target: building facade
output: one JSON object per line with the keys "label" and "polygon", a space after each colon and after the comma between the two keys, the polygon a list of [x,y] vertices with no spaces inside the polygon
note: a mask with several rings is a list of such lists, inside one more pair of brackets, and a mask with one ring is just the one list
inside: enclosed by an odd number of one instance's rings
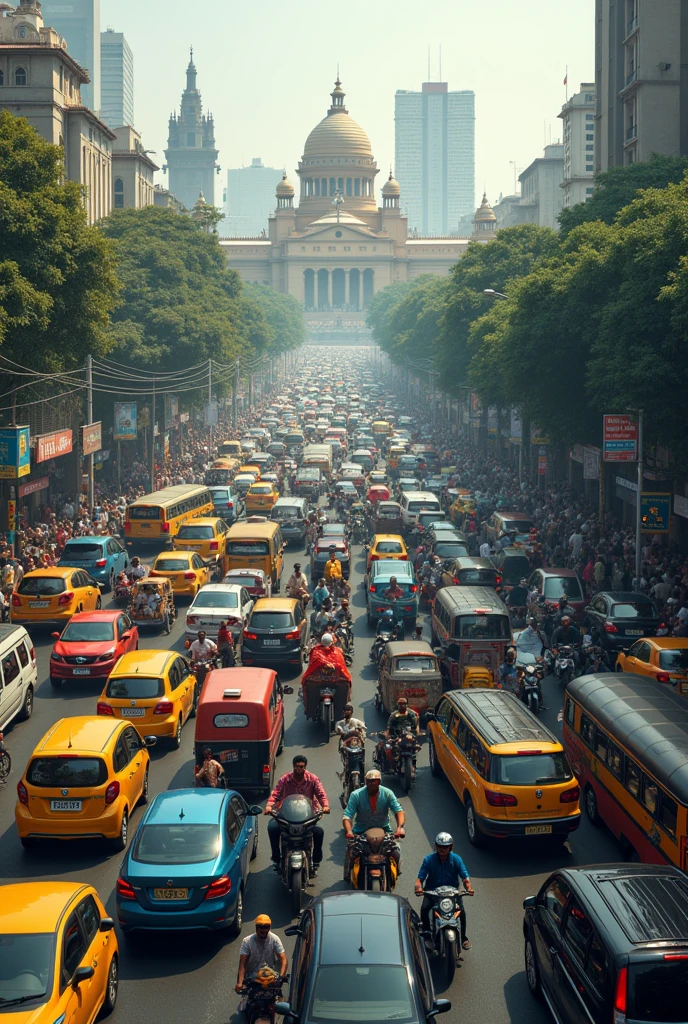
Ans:
{"label": "building facade", "polygon": [[425,82],[421,92],[398,90],[395,96],[395,172],[403,191],[402,210],[411,228],[424,235],[444,235],[457,233],[459,224],[472,220],[475,210],[475,93],[469,90],[449,91],[445,82]]}
{"label": "building facade", "polygon": [[54,28],[44,26],[40,3],[30,0],[21,0],[18,8],[6,10],[0,21],[0,106],[9,109],[13,114],[26,118],[45,140],[63,148],[66,178],[84,185],[86,210],[91,223],[109,215],[112,207],[112,146],[116,136],[83,102],[81,90],[88,81],[88,74],[68,53],[65,40]]}
{"label": "building facade", "polygon": [[186,74],[186,87],[183,93],[179,115],[172,114],[169,121],[168,147],[165,151],[166,163],[163,167],[163,172],[169,171],[170,190],[189,211],[193,209],[202,191],[208,205],[215,205],[215,177],[220,169],[217,163],[218,151],[215,146],[214,123],[211,113],[204,116],[201,95],[197,87],[197,69],[193,63],[193,49]]}
{"label": "building facade", "polygon": [[556,143],[545,146],[543,157],[535,159],[519,176],[521,187],[521,198],[518,211],[522,216],[521,223],[533,223],[541,227],[548,227],[558,231],[558,216],[563,206],[564,198],[562,187],[564,175],[564,145]]}
{"label": "building facade", "polygon": [[251,164],[245,167],[229,169],[227,173],[227,199],[225,209],[225,219],[222,225],[222,234],[229,236],[255,236],[266,228],[268,219],[274,210],[275,202],[275,185],[283,176],[285,170],[264,166],[260,158],[253,158]]}
{"label": "building facade", "polygon": [[669,155],[688,155],[688,4],[683,0],[602,0],[596,0],[595,49],[596,111],[595,168],[597,172],[646,160],[654,153]]}
{"label": "building facade", "polygon": [[[393,282],[411,280],[428,273],[446,275],[468,247],[469,237],[421,237],[417,231],[409,236],[407,219],[401,211],[402,189],[391,173],[381,189],[382,206],[376,205],[375,184],[378,169],[367,134],[350,116],[344,104],[345,92],[337,79],[326,116],[308,135],[297,171],[299,181],[297,206],[295,202],[297,191],[284,173],[276,188],[276,207],[268,222],[268,232],[251,239],[225,238],[220,239],[229,266],[237,270],[244,280],[266,284],[295,297],[311,315],[312,321],[331,319],[334,312],[337,321],[363,321],[366,304],[375,293]],[[479,219],[483,226],[474,230],[484,240],[493,236],[484,209]]]}
{"label": "building facade", "polygon": [[83,104],[98,115],[101,107],[100,18],[100,0],[69,0],[69,3],[57,2],[49,2],[43,5],[43,15],[46,23],[56,30],[66,41],[69,52],[76,62],[88,71],[88,79],[81,91]]}
{"label": "building facade", "polygon": [[132,52],[123,34],[108,28],[106,32],[101,33],[101,119],[113,129],[126,125],[134,125],[134,62]]}
{"label": "building facade", "polygon": [[180,214],[184,213],[184,209],[183,205],[169,190],[165,189],[157,183],[154,187],[154,205],[158,207],[171,209]]}
{"label": "building facade", "polygon": [[579,92],[573,95],[563,106],[559,116],[563,123],[564,166],[562,188],[564,196],[563,203],[565,208],[587,201],[593,193],[595,116],[595,83],[582,83]]}
{"label": "building facade", "polygon": [[147,155],[140,136],[130,125],[114,129],[115,140],[113,144],[112,161],[113,185],[113,209],[140,208],[155,204],[154,174],[159,168]]}

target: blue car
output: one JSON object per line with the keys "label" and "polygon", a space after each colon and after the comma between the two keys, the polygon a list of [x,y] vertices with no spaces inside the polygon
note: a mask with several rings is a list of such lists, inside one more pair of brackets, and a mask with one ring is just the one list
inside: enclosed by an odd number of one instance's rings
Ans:
{"label": "blue car", "polygon": [[[373,626],[387,609],[392,608],[404,622],[406,628],[411,629],[415,626],[418,610],[418,587],[410,562],[393,559],[384,559],[371,563],[369,574],[366,578],[366,609],[368,625]],[[398,585],[404,596],[395,603],[385,598],[385,592],[389,589],[391,577],[396,577]]]}
{"label": "blue car", "polygon": [[239,935],[243,914],[243,893],[249,876],[249,863],[257,853],[259,807],[248,805],[238,792],[219,789],[185,789],[159,793],[148,807],[125,856],[116,887],[118,920],[124,935],[140,929],[161,930],[228,930],[231,935]]}
{"label": "blue car", "polygon": [[68,540],[57,564],[64,566],[82,568],[97,582],[103,585],[105,590],[112,590],[118,573],[127,568],[129,563],[129,557],[126,551],[116,539],[108,536],[84,536]]}

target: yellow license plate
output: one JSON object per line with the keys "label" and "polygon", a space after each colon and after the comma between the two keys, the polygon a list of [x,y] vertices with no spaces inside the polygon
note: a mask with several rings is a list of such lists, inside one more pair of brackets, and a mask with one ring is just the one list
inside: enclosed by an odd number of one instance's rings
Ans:
{"label": "yellow license plate", "polygon": [[525,835],[552,834],[552,825],[538,825],[536,826],[526,826],[525,831]]}
{"label": "yellow license plate", "polygon": [[188,899],[188,888],[156,888],[153,892],[155,899],[162,900],[184,900]]}

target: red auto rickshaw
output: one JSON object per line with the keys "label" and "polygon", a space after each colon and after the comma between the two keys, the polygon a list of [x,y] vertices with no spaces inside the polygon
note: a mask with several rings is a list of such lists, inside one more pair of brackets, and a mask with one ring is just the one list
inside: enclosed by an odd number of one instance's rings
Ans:
{"label": "red auto rickshaw", "polygon": [[366,500],[376,505],[378,502],[390,500],[391,495],[389,490],[385,485],[377,484],[370,487],[366,495]]}

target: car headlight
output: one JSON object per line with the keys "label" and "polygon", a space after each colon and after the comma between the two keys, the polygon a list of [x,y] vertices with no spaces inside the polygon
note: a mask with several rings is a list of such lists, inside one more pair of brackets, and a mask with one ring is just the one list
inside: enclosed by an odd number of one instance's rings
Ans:
{"label": "car headlight", "polygon": [[440,899],[439,908],[442,913],[448,913],[452,911],[454,905],[452,900],[448,898]]}
{"label": "car headlight", "polygon": [[98,660],[101,661],[106,661],[111,659],[115,654],[115,648],[113,647],[101,655]]}
{"label": "car headlight", "polygon": [[54,661],[58,662],[62,662],[63,660],[62,656],[53,651],[51,654],[51,660]]}

